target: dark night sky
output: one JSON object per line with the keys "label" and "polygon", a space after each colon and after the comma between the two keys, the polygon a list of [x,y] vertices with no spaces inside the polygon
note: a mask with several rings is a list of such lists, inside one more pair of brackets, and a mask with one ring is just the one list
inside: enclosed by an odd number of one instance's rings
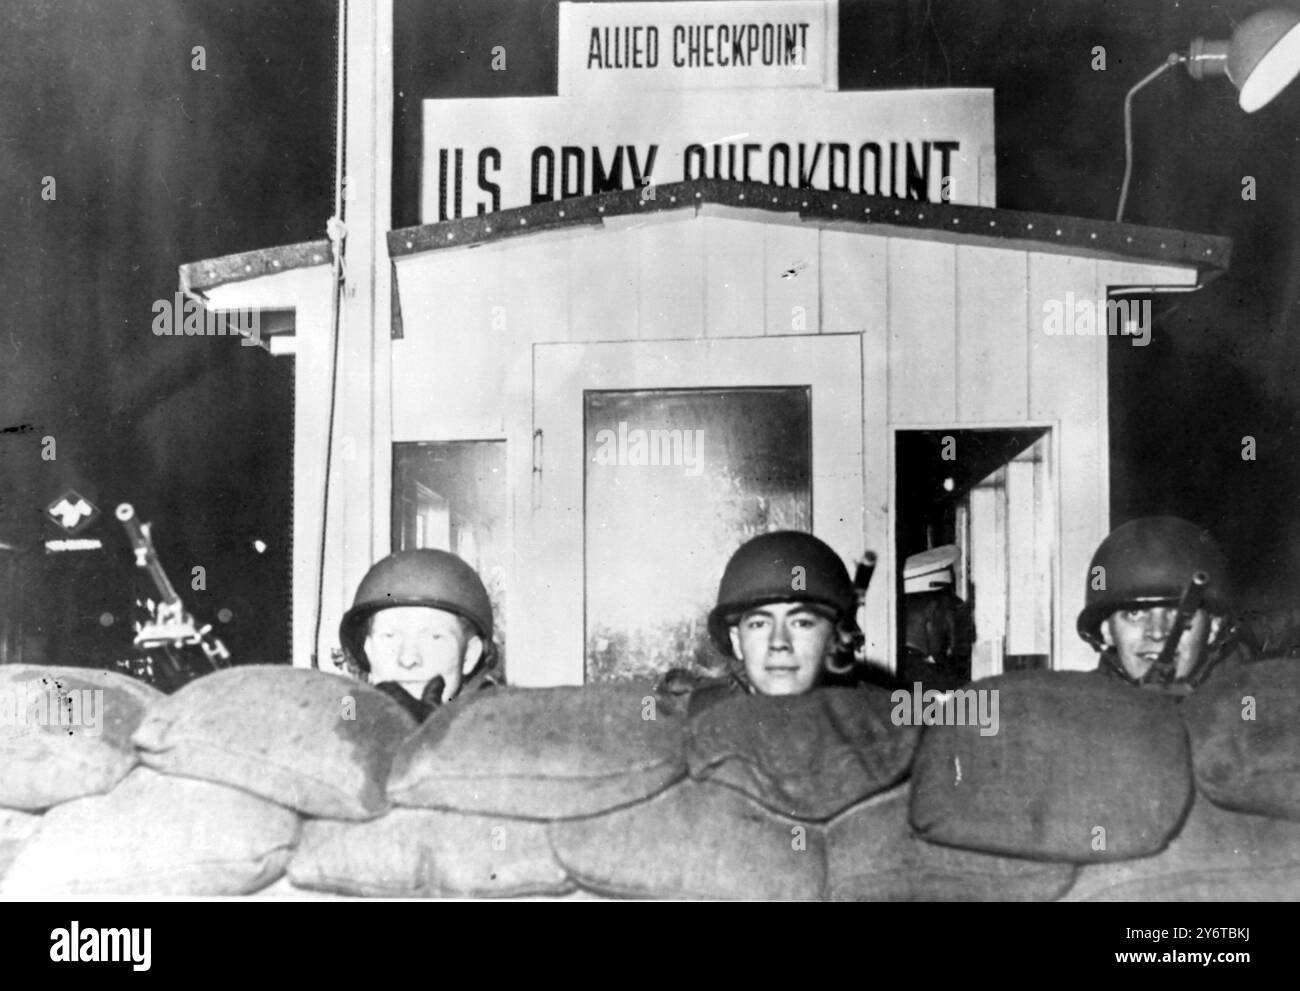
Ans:
{"label": "dark night sky", "polygon": [[[203,2],[196,0],[6,0],[0,18],[0,243],[0,429],[0,524],[0,540],[31,547],[42,538],[40,512],[61,485],[72,484],[103,506],[128,498],[160,521],[159,544],[179,561],[201,560],[248,583],[247,544],[255,536],[273,543],[271,559],[287,555],[290,364],[219,338],[156,339],[150,331],[152,301],[172,296],[179,262],[321,237],[333,200],[334,3],[330,0]],[[1127,221],[1228,235],[1236,242],[1232,270],[1202,292],[1159,302],[1152,346],[1136,349],[1111,341],[1112,520],[1173,511],[1205,523],[1223,540],[1254,601],[1291,600],[1300,589],[1300,477],[1296,461],[1300,310],[1300,84],[1256,115],[1241,114],[1226,80],[1196,83],[1179,67],[1138,95],[1135,111],[1136,162]],[[1137,4],[1098,0],[841,0],[841,87],[982,86],[996,89],[999,206],[1111,220],[1123,171],[1122,102],[1126,88],[1196,36],[1228,37],[1232,24],[1265,4],[1243,0]],[[424,97],[553,93],[556,23],[553,0],[397,0],[396,223],[415,223],[415,147],[402,122]],[[57,437],[58,462],[41,462],[40,439]],[[507,46],[508,72],[489,69],[494,45]],[[1241,461],[1244,435],[1257,439],[1258,461]],[[1107,48],[1107,71],[1090,68],[1094,45]],[[39,198],[45,175],[57,179],[57,201]],[[194,45],[206,47],[207,70],[190,69]],[[1257,200],[1242,201],[1242,177],[1256,177]],[[253,598],[281,579],[272,567]]]}

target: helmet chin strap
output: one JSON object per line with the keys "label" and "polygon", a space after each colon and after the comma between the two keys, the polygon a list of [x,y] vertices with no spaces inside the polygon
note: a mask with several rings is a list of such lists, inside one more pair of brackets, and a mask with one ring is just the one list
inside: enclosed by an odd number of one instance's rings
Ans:
{"label": "helmet chin strap", "polygon": [[1139,683],[1144,687],[1167,687],[1177,680],[1177,659],[1176,654],[1169,660],[1157,659],[1144,673]]}
{"label": "helmet chin strap", "polygon": [[1168,694],[1181,695],[1189,694],[1204,682],[1217,660],[1217,645],[1206,642],[1196,664],[1184,678],[1177,677],[1176,659],[1167,664],[1153,663],[1140,679],[1132,676],[1125,668],[1114,648],[1105,646],[1101,653],[1101,660],[1116,674],[1131,685]]}
{"label": "helmet chin strap", "polygon": [[1132,686],[1161,693],[1182,695],[1191,691],[1191,686],[1174,678],[1174,668],[1163,674],[1157,672],[1157,665],[1153,664],[1141,678],[1135,678],[1126,670],[1115,649],[1111,647],[1104,647],[1101,653],[1101,660],[1111,672]]}

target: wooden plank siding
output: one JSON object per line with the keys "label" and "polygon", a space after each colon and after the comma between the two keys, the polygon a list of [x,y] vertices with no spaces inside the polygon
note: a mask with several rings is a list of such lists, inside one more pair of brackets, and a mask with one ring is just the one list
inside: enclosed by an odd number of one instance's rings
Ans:
{"label": "wooden plank siding", "polygon": [[501,245],[500,255],[505,260],[503,289],[511,340],[515,346],[523,346],[535,341],[567,341],[573,321],[571,310],[572,295],[568,283],[570,267],[569,245],[580,238],[590,239],[590,233],[567,232],[557,237],[522,240],[516,248]]}
{"label": "wooden plank siding", "polygon": [[[889,298],[889,239],[836,230],[821,231],[822,282],[823,296],[821,309],[824,334],[860,333],[863,377],[863,530],[865,545],[878,553],[878,578],[896,574],[889,515],[892,469],[892,454],[887,426],[890,372],[888,360]],[[895,631],[889,580],[874,580],[866,597],[864,622],[869,657],[883,661],[889,657]]]}
{"label": "wooden plank siding", "polygon": [[684,214],[674,214],[664,223],[651,224],[638,228],[640,240],[640,338],[645,339],[676,339],[701,337],[705,334],[706,262],[703,225],[687,221]]}
{"label": "wooden plank siding", "polygon": [[764,225],[762,244],[764,252],[763,277],[765,313],[764,332],[769,335],[812,334],[821,330],[820,239],[818,229],[796,224],[769,223]]}
{"label": "wooden plank siding", "polygon": [[704,331],[708,337],[742,337],[763,335],[765,326],[764,257],[764,237],[752,222],[728,217],[702,215],[704,257],[702,267],[705,274],[705,308]]}
{"label": "wooden plank siding", "polygon": [[640,323],[640,257],[644,236],[641,230],[593,230],[583,237],[568,240],[568,290],[571,321],[568,339],[572,341],[627,341],[638,339]]}
{"label": "wooden plank siding", "polygon": [[984,423],[1025,420],[1028,408],[1028,347],[1022,346],[1027,326],[1027,255],[1018,251],[961,246],[956,249],[956,272],[957,326],[955,348],[956,378],[956,420],[960,423]]}
{"label": "wooden plank siding", "polygon": [[1096,546],[1109,529],[1108,452],[1108,412],[1106,400],[1106,338],[1101,336],[1048,335],[1043,328],[1048,303],[1064,306],[1069,293],[1077,300],[1097,297],[1097,263],[1091,259],[1033,252],[1029,254],[1028,310],[1029,378],[1029,419],[1056,422],[1055,439],[1058,522],[1056,584],[1058,603],[1053,666],[1068,670],[1088,670],[1096,665],[1095,653],[1074,634],[1074,620],[1084,604],[1087,565]]}
{"label": "wooden plank siding", "polygon": [[956,417],[956,248],[949,244],[893,238],[888,243],[889,277],[888,291],[889,309],[888,358],[890,371],[889,420],[896,423],[954,422]]}
{"label": "wooden plank siding", "polygon": [[403,301],[404,338],[392,342],[393,379],[392,394],[394,442],[500,436],[503,413],[498,399],[504,387],[503,358],[508,338],[493,330],[493,306],[504,307],[507,328],[510,314],[503,286],[504,269],[511,261],[505,251],[481,250],[442,253],[412,269],[403,267],[398,276],[406,286]]}

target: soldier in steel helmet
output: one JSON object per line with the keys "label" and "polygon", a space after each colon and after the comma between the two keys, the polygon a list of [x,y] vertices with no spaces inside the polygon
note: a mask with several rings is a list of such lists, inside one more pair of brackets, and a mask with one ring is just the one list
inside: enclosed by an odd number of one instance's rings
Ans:
{"label": "soldier in steel helmet", "polygon": [[492,606],[486,589],[474,569],[456,555],[441,550],[419,549],[394,553],[374,565],[360,583],[353,605],[341,622],[340,639],[353,670],[402,704],[418,721],[423,719],[471,685],[481,687],[496,683],[490,672],[494,666]]}
{"label": "soldier in steel helmet", "polygon": [[[844,563],[830,547],[809,533],[780,531],[757,536],[740,547],[728,562],[720,583],[717,603],[707,619],[711,640],[732,662],[728,677],[693,687],[689,712],[697,712],[732,692],[749,692],[767,695],[800,695],[825,682],[850,644],[855,625],[856,595]],[[660,684],[670,692],[679,691],[682,673],[674,670]]]}
{"label": "soldier in steel helmet", "polygon": [[1115,529],[1100,545],[1090,564],[1085,605],[1076,622],[1079,635],[1101,652],[1100,671],[1134,685],[1182,696],[1196,689],[1224,660],[1249,660],[1249,650],[1232,623],[1233,594],[1223,553],[1208,532],[1178,517],[1162,516],[1135,519]]}

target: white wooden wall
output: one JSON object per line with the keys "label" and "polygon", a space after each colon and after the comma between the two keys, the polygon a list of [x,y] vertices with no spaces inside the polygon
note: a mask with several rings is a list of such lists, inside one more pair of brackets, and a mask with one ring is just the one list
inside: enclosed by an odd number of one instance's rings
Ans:
{"label": "white wooden wall", "polygon": [[[1074,618],[1082,607],[1087,563],[1108,528],[1108,420],[1105,341],[1101,337],[1047,336],[1042,329],[1045,302],[1074,297],[1104,300],[1109,286],[1194,286],[1195,270],[982,244],[940,242],[904,232],[824,229],[779,215],[707,205],[697,217],[692,210],[611,220],[607,225],[520,237],[477,247],[439,251],[397,259],[405,339],[393,342],[392,421],[394,441],[506,438],[516,513],[528,512],[532,343],[555,341],[635,341],[815,333],[861,335],[864,441],[863,533],[881,558],[882,577],[895,574],[891,520],[894,429],[985,428],[1038,424],[1052,427],[1058,537],[1055,562],[1054,666],[1089,670],[1096,657],[1074,634]],[[893,582],[875,581],[866,614],[873,656],[887,657],[894,637]]]}

